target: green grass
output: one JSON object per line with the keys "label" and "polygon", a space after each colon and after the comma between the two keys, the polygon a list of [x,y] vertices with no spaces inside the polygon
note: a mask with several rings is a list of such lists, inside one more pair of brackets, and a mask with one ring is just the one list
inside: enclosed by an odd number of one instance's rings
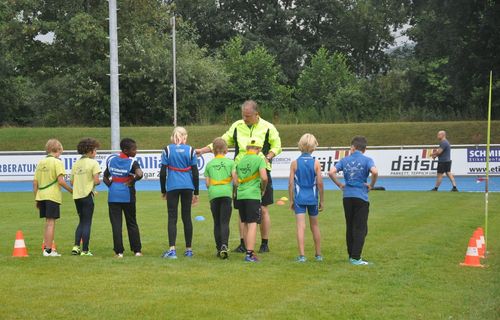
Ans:
{"label": "green grass", "polygon": [[[403,145],[436,144],[436,131],[443,129],[448,131],[450,141],[454,144],[478,144],[486,142],[486,121],[457,121],[455,122],[416,122],[386,123],[332,124],[278,125],[283,146],[294,147],[302,134],[308,132],[315,134],[321,146],[348,146],[352,137],[356,135],[366,135],[371,146],[384,145]],[[80,138],[91,136],[98,139],[102,144],[102,149],[110,149],[110,128],[17,128],[5,127],[0,129],[0,150],[16,151],[35,150],[43,150],[46,141],[50,138],[58,138],[67,150],[74,150]],[[172,127],[124,127],[121,131],[121,137],[131,137],[137,140],[140,149],[159,149],[169,142]],[[193,126],[187,127],[189,134],[189,143],[194,146],[204,146],[216,137],[221,135],[230,127],[225,125],[212,125],[210,126]],[[493,121],[492,126],[492,143],[500,143],[500,121]]]}
{"label": "green grass", "polygon": [[[500,221],[497,211],[500,194],[490,195],[490,227],[488,268],[482,269],[459,267],[459,262],[463,260],[469,238],[475,228],[483,224],[483,195],[471,193],[457,193],[372,192],[369,229],[364,256],[375,263],[370,267],[352,267],[346,261],[343,216],[339,192],[327,191],[325,210],[320,217],[325,262],[295,263],[296,249],[293,214],[284,207],[272,206],[271,211],[273,225],[270,245],[272,252],[261,256],[262,262],[258,264],[245,264],[239,254],[232,254],[227,262],[214,258],[212,227],[206,196],[203,191],[200,205],[193,209],[193,216],[204,215],[207,219],[203,222],[194,221],[194,241],[195,257],[191,260],[180,257],[176,262],[158,258],[167,246],[166,206],[157,192],[139,192],[138,197],[138,219],[141,230],[144,258],[135,258],[128,252],[123,260],[113,259],[111,229],[107,216],[106,193],[97,196],[91,244],[95,257],[74,257],[70,255],[74,229],[77,221],[73,203],[66,192],[62,209],[62,218],[57,222],[56,239],[62,258],[42,258],[40,247],[42,238],[43,220],[38,219],[31,193],[0,193],[3,221],[0,225],[0,288],[1,296],[0,319],[323,319],[498,319],[500,315],[499,239]],[[23,229],[30,256],[26,258],[10,258],[15,235],[17,229]],[[234,215],[232,221],[231,248],[239,242]],[[306,253],[309,258],[313,256],[311,234],[308,230],[306,241]],[[182,225],[179,221],[178,249],[183,250]],[[286,193],[280,190],[274,196],[281,197]]]}

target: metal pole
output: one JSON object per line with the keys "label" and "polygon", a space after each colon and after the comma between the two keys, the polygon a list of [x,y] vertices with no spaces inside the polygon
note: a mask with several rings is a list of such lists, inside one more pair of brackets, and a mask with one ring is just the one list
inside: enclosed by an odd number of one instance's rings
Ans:
{"label": "metal pole", "polygon": [[109,29],[110,51],[110,96],[111,108],[110,112],[111,124],[111,150],[120,150],[120,123],[119,100],[119,84],[118,61],[118,48],[117,25],[117,11],[116,0],[109,0]]}
{"label": "metal pole", "polygon": [[490,159],[490,144],[491,122],[491,116],[492,94],[492,82],[493,76],[492,71],[490,71],[489,84],[488,112],[487,136],[486,157],[486,166],[485,201],[485,229],[484,233],[485,241],[484,245],[485,247],[485,256],[487,256],[488,234],[488,218],[489,202],[488,198],[489,188],[489,181]]}
{"label": "metal pole", "polygon": [[172,22],[172,37],[173,45],[172,43],[173,57],[173,107],[174,109],[173,124],[175,128],[177,125],[177,97],[176,76],[176,22],[175,13],[171,20]]}

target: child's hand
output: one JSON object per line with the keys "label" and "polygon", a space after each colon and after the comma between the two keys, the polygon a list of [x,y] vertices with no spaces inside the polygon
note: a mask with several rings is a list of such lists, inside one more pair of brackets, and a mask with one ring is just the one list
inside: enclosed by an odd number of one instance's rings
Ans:
{"label": "child's hand", "polygon": [[35,201],[35,207],[38,209],[40,209],[40,202],[39,201]]}
{"label": "child's hand", "polygon": [[345,184],[340,183],[340,185],[338,186],[340,190],[344,190],[345,186]]}
{"label": "child's hand", "polygon": [[322,201],[320,201],[318,211],[319,209],[319,212],[323,211],[324,207],[324,205]]}
{"label": "child's hand", "polygon": [[166,193],[162,193],[161,198],[164,200],[168,199],[167,198],[167,194]]}
{"label": "child's hand", "polygon": [[294,203],[291,199],[290,201],[290,205],[289,209],[292,211],[294,211]]}
{"label": "child's hand", "polygon": [[192,206],[196,206],[197,205],[199,201],[199,197],[198,195],[194,195],[192,199]]}

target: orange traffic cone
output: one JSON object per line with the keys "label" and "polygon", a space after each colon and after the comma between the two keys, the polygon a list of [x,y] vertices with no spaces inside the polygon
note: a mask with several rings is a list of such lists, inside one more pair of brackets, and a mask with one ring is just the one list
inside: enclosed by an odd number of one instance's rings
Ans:
{"label": "orange traffic cone", "polygon": [[28,257],[28,254],[24,239],[23,234],[21,230],[18,230],[16,234],[16,238],[12,255],[14,257]]}
{"label": "orange traffic cone", "polygon": [[470,238],[466,254],[465,259],[463,263],[460,263],[461,266],[480,267],[484,267],[484,266],[480,264],[480,261],[477,246],[476,248],[477,243],[475,238],[474,236]]}
{"label": "orange traffic cone", "polygon": [[[57,250],[56,245],[54,240],[53,240],[51,248],[51,250],[53,250],[57,251],[56,248]],[[42,245],[41,247],[42,251],[45,250],[45,245],[44,241],[42,241]]]}

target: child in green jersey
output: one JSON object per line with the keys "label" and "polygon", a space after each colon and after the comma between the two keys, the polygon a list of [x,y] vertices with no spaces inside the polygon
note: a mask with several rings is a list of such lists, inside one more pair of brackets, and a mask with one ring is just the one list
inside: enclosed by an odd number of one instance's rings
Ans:
{"label": "child in green jersey", "polygon": [[237,196],[238,206],[241,222],[244,223],[244,235],[246,251],[245,261],[250,262],[257,262],[258,259],[254,252],[256,239],[257,225],[261,217],[261,198],[266,189],[268,179],[266,169],[266,163],[263,155],[259,153],[262,147],[262,142],[258,140],[251,140],[247,147],[247,152],[236,167],[236,177],[233,177],[233,181],[237,189]]}
{"label": "child in green jersey", "polygon": [[204,173],[207,188],[210,202],[210,206],[214,221],[214,235],[217,251],[217,256],[223,259],[228,259],[228,254],[229,225],[232,209],[232,184],[231,186],[233,172],[235,169],[234,161],[224,157],[227,153],[228,149],[227,143],[221,138],[216,138],[213,142],[213,150],[215,158],[208,163]]}

